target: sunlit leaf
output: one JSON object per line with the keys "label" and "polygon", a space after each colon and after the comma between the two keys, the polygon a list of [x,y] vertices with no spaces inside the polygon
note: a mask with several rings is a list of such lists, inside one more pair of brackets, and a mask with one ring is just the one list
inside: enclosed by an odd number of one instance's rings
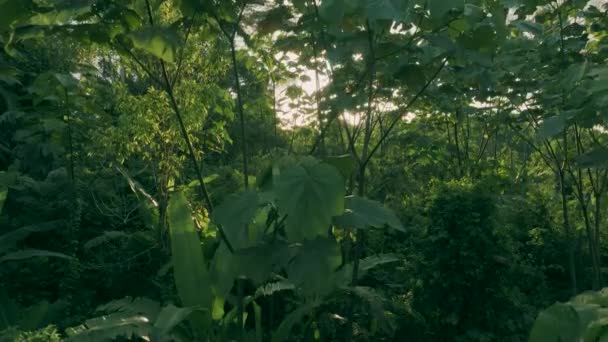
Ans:
{"label": "sunlit leaf", "polygon": [[139,49],[143,50],[167,62],[173,62],[181,43],[181,40],[179,36],[173,29],[157,27],[146,27],[128,34],[133,42],[134,46]]}
{"label": "sunlit leaf", "polygon": [[205,263],[199,237],[192,220],[191,211],[188,205],[186,198],[183,193],[179,192],[172,195],[169,205],[168,213],[171,241],[171,247],[174,277],[178,294],[184,306],[205,308],[210,309],[212,300],[210,291],[201,291],[201,288],[209,287],[209,275]]}

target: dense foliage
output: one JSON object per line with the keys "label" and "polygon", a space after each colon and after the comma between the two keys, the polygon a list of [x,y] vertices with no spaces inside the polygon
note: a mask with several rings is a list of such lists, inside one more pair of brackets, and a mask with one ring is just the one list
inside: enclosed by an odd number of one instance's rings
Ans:
{"label": "dense foliage", "polygon": [[608,5],[605,1],[557,0],[0,0],[0,341],[272,341],[600,341],[608,338],[606,283],[608,160],[608,67]]}

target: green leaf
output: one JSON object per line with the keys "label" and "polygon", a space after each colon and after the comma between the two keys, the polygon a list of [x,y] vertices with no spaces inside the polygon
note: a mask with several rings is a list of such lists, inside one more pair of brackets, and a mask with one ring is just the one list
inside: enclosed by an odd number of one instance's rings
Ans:
{"label": "green leaf", "polygon": [[319,14],[322,19],[327,22],[336,24],[341,22],[344,16],[345,12],[344,8],[345,8],[344,0],[325,0],[321,2],[319,10]]}
{"label": "green leaf", "polygon": [[27,331],[35,330],[42,327],[42,323],[45,319],[50,309],[50,304],[46,301],[42,301],[24,310],[23,311],[22,316],[23,318],[20,323],[20,329]]}
{"label": "green leaf", "polygon": [[11,66],[5,65],[0,65],[0,82],[3,82],[10,86],[16,85],[20,85],[21,83],[18,78],[18,77],[21,73],[21,71]]}
{"label": "green leaf", "polygon": [[5,202],[8,195],[8,187],[7,187],[0,185],[0,215],[2,214],[2,210]]}
{"label": "green leaf", "polygon": [[277,197],[277,204],[281,213],[287,215],[286,224],[286,231],[289,239],[293,241],[300,241],[304,239],[311,239],[317,236],[326,234],[333,216],[341,214],[344,209],[344,182],[339,172],[329,165],[312,161],[306,161],[300,165],[294,166],[281,173],[275,181],[274,190]]}
{"label": "green leaf", "polygon": [[263,337],[264,333],[262,325],[262,309],[260,305],[259,305],[254,301],[253,300],[252,305],[254,310],[255,326],[255,341],[258,342],[263,342]]}
{"label": "green leaf", "polygon": [[570,341],[578,341],[579,323],[579,317],[576,311],[569,305],[557,303],[540,313],[537,318],[534,324],[531,332],[529,342],[535,342]]}
{"label": "green leaf", "polygon": [[594,341],[605,342],[608,338],[608,317],[602,317],[591,322],[585,331],[583,341],[588,342],[596,342]]}
{"label": "green leaf", "polygon": [[9,298],[4,288],[0,287],[0,331],[16,325],[17,321],[18,310],[15,302]]}
{"label": "green leaf", "polygon": [[542,139],[546,139],[554,136],[563,132],[566,127],[567,123],[564,117],[558,115],[556,116],[550,117],[544,120],[540,125],[538,129],[538,134],[537,132],[538,137]]}
{"label": "green leaf", "polygon": [[17,22],[22,21],[28,18],[33,14],[31,10],[32,4],[32,0],[0,0],[0,31],[3,31],[7,29],[13,24]]}
{"label": "green leaf", "polygon": [[369,306],[370,312],[373,318],[380,322],[384,328],[389,324],[385,312],[385,303],[386,299],[372,288],[360,286],[355,287],[350,289],[352,293],[356,295],[365,301]]}
{"label": "green leaf", "polygon": [[49,25],[47,26],[68,24],[69,22],[76,21],[79,16],[90,13],[92,5],[94,1],[90,0],[64,0],[60,1],[55,1],[52,11],[44,11],[36,14],[30,19],[29,23],[36,25]]}
{"label": "green leaf", "polygon": [[179,35],[172,28],[150,27],[146,27],[128,34],[135,47],[153,55],[167,62],[174,62],[177,51],[181,43]]}
{"label": "green leaf", "polygon": [[174,0],[174,1],[179,8],[182,13],[183,16],[192,16],[196,13],[201,13],[199,12],[203,10],[203,1],[201,0]]}
{"label": "green leaf", "polygon": [[169,334],[176,326],[180,324],[188,318],[193,312],[198,310],[193,308],[179,308],[171,304],[162,309],[158,315],[154,324],[154,328],[163,336]]}
{"label": "green leaf", "polygon": [[359,277],[363,277],[368,272],[374,268],[385,264],[390,263],[396,262],[402,259],[396,255],[392,254],[381,254],[379,255],[375,255],[361,259],[359,266],[360,271],[359,273]]}
{"label": "green leaf", "polygon": [[221,205],[216,208],[212,215],[212,221],[216,224],[222,227],[227,237],[233,248],[237,249],[249,247],[251,240],[248,233],[249,225],[253,220],[260,206],[260,201],[259,194],[255,191],[246,191],[241,193],[228,196]]}
{"label": "green leaf", "polygon": [[395,20],[399,19],[399,11],[395,8],[390,0],[367,0],[362,3],[364,3],[365,9],[367,16],[370,20]]}
{"label": "green leaf", "polygon": [[514,22],[514,25],[520,30],[524,32],[530,33],[537,36],[542,35],[543,31],[543,27],[539,24],[533,22],[521,20]]}
{"label": "green leaf", "polygon": [[418,91],[424,85],[426,77],[424,70],[421,66],[411,63],[409,64],[401,65],[395,73],[396,77],[404,81],[408,88]]}
{"label": "green leaf", "polygon": [[281,323],[277,329],[272,335],[271,342],[281,342],[288,341],[292,330],[294,326],[298,323],[307,315],[321,303],[314,301],[300,307],[286,316]]}
{"label": "green leaf", "polygon": [[87,320],[83,325],[66,329],[66,333],[71,341],[112,341],[120,337],[127,337],[127,338],[148,336],[152,330],[150,324],[150,318],[142,315],[132,315],[118,312],[113,314],[106,315]]}
{"label": "green leaf", "polygon": [[89,250],[100,246],[106,243],[116,239],[125,239],[130,238],[133,236],[121,231],[107,231],[102,234],[88,241],[83,245],[84,249]]}
{"label": "green leaf", "polygon": [[155,318],[158,314],[160,310],[160,305],[157,301],[142,297],[138,298],[125,297],[121,299],[111,301],[96,308],[96,313],[113,313],[118,312],[136,315],[143,315],[150,318]]}
{"label": "green leaf", "polygon": [[562,73],[560,83],[563,89],[570,89],[574,88],[577,84],[583,77],[587,69],[587,63],[586,61],[582,63],[576,63],[571,65]]}
{"label": "green leaf", "polygon": [[269,283],[262,286],[257,289],[255,293],[255,297],[257,298],[266,296],[270,296],[276,293],[281,291],[294,290],[295,288],[294,284],[285,280],[281,280],[281,281]]}
{"label": "green leaf", "polygon": [[393,212],[385,207],[379,202],[355,196],[348,196],[345,200],[346,211],[343,214],[334,218],[334,223],[338,226],[344,228],[350,228],[363,229],[371,227],[380,228],[387,226],[400,231],[405,231],[399,220]]}
{"label": "green leaf", "polygon": [[[17,178],[17,174],[13,172],[0,171],[0,214],[2,214],[2,210],[7,198],[8,194],[8,190],[9,186],[13,184]],[[3,247],[0,243],[0,249]]]}
{"label": "green leaf", "polygon": [[329,281],[335,271],[342,264],[342,259],[340,247],[334,239],[317,237],[315,240],[307,241],[297,247],[297,253],[287,266],[288,279],[306,295],[316,297],[324,295],[331,291],[334,284]]}
{"label": "green leaf", "polygon": [[289,259],[289,252],[287,245],[276,242],[272,244],[267,244],[263,243],[246,249],[237,250],[231,254],[224,244],[220,245],[214,256],[212,264],[212,272],[213,286],[215,294],[221,297],[226,296],[232,288],[235,280],[239,277],[245,277],[251,280],[255,286],[268,280],[273,271],[278,271],[286,264]]}
{"label": "green leaf", "polygon": [[338,170],[344,179],[348,179],[352,175],[355,170],[356,165],[355,160],[351,154],[347,154],[343,155],[326,157],[323,162],[328,164],[332,166]]}
{"label": "green leaf", "polygon": [[61,227],[60,223],[65,222],[61,220],[56,220],[58,221],[53,221],[36,224],[16,229],[0,236],[0,254],[4,251],[8,250],[15,247],[18,242],[26,238],[30,235],[34,233],[49,231],[55,229],[57,229]]}
{"label": "green leaf", "polygon": [[477,50],[484,51],[492,50],[496,45],[496,35],[494,29],[491,25],[480,25],[472,31],[460,37],[459,41],[463,46],[469,49],[473,49]]}
{"label": "green leaf", "polygon": [[608,149],[600,147],[579,156],[576,160],[578,166],[582,168],[603,168],[608,166]]}
{"label": "green leaf", "polygon": [[186,198],[182,192],[177,192],[171,197],[168,208],[168,218],[170,229],[171,246],[174,275],[175,282],[178,294],[184,306],[210,309],[212,301],[211,292],[207,290],[203,291],[200,289],[208,289],[210,285],[209,275],[206,267],[198,233],[197,234]]}
{"label": "green leaf", "polygon": [[45,257],[67,259],[74,259],[67,255],[60,253],[50,251],[33,249],[26,249],[24,250],[6,254],[0,258],[0,263],[10,261],[17,261],[29,259],[37,257]]}
{"label": "green leaf", "polygon": [[436,21],[441,19],[451,10],[456,8],[463,9],[465,2],[464,0],[428,0],[427,7],[430,13],[432,20]]}

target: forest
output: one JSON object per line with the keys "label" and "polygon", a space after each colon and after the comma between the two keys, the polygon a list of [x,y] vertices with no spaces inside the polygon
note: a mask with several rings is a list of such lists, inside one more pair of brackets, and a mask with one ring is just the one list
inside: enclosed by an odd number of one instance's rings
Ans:
{"label": "forest", "polygon": [[0,0],[0,342],[121,341],[283,342],[448,341],[608,342],[608,165],[608,2],[603,0]]}

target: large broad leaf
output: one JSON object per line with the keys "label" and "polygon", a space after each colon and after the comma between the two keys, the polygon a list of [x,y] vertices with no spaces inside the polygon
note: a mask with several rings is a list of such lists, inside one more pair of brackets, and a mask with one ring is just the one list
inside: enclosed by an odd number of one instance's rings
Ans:
{"label": "large broad leaf", "polygon": [[203,0],[174,0],[174,1],[184,16],[192,16],[197,13],[201,13],[200,12],[203,8]]}
{"label": "large broad leaf", "polygon": [[175,31],[169,28],[153,27],[147,27],[130,33],[129,35],[135,47],[145,51],[167,62],[174,62],[180,43],[180,37]]}
{"label": "large broad leaf", "polygon": [[365,11],[367,15],[370,20],[398,20],[401,13],[395,8],[391,0],[367,0],[363,2],[365,7]]}
{"label": "large broad leaf", "polygon": [[330,23],[340,23],[344,17],[345,11],[345,7],[344,0],[326,0],[322,1],[319,9],[319,13],[322,19]]}
{"label": "large broad leaf", "polygon": [[540,313],[537,318],[532,329],[529,342],[578,341],[579,331],[579,317],[576,311],[570,305],[558,303]]}
{"label": "large broad leaf", "polygon": [[376,267],[386,264],[396,262],[402,260],[397,255],[391,254],[382,254],[380,255],[375,255],[361,259],[359,266],[359,277],[363,277],[371,270]]}
{"label": "large broad leaf", "polygon": [[206,267],[198,233],[196,232],[187,200],[183,193],[179,192],[174,194],[171,198],[168,209],[174,277],[178,294],[184,306],[205,308],[209,309],[212,303],[211,292],[208,290],[210,286],[209,275]]}
{"label": "large broad leaf", "polygon": [[304,239],[311,239],[317,236],[326,234],[333,216],[340,215],[344,209],[344,182],[339,172],[327,164],[307,160],[300,165],[291,167],[277,177],[274,188],[277,198],[277,204],[281,213],[287,215],[286,224],[286,231],[289,239],[293,241],[300,241]]}
{"label": "large broad leaf", "polygon": [[542,139],[546,139],[555,136],[564,131],[567,125],[567,122],[565,118],[559,115],[551,117],[544,120],[540,125],[538,131],[538,137]]}
{"label": "large broad leaf", "polygon": [[254,219],[259,208],[259,194],[255,191],[246,191],[241,193],[228,196],[224,202],[216,208],[212,215],[212,219],[214,223],[222,227],[226,235],[233,248],[237,249],[249,247],[249,225]]}
{"label": "large broad leaf", "polygon": [[295,256],[290,262],[287,268],[288,279],[307,296],[316,297],[322,296],[331,291],[336,284],[332,283],[332,278],[336,269],[341,265],[342,259],[340,247],[334,239],[320,237],[314,240],[308,241],[294,248]]}
{"label": "large broad leaf", "polygon": [[600,147],[590,151],[578,157],[576,161],[579,167],[590,168],[603,168],[608,167],[608,149]]}
{"label": "large broad leaf", "polygon": [[543,27],[539,24],[533,22],[521,20],[519,21],[514,22],[514,24],[519,30],[536,35],[541,35],[543,32]]}
{"label": "large broad leaf", "polygon": [[304,305],[287,315],[283,320],[276,331],[272,335],[271,342],[281,342],[288,341],[291,332],[294,326],[301,321],[304,317],[312,312],[320,303],[316,301],[314,301]]}
{"label": "large broad leaf", "polygon": [[156,332],[161,336],[167,335],[170,331],[189,317],[197,309],[189,308],[179,308],[173,305],[168,305],[162,309],[157,318],[154,324],[154,328],[158,331]]}
{"label": "large broad leaf", "polygon": [[595,320],[589,325],[584,334],[583,341],[587,342],[588,341],[590,342],[599,341],[603,342],[608,340],[608,317],[605,317]]}
{"label": "large broad leaf", "polygon": [[217,296],[224,298],[232,288],[235,280],[240,277],[244,277],[250,279],[254,285],[260,284],[267,280],[273,272],[280,271],[289,259],[289,251],[286,244],[276,242],[272,244],[262,244],[230,253],[223,243],[216,252],[212,264],[212,275],[214,290]]}
{"label": "large broad leaf", "polygon": [[33,249],[24,250],[6,254],[0,257],[0,263],[10,261],[16,261],[25,260],[38,257],[49,258],[74,259],[67,255],[60,253],[50,251]]}
{"label": "large broad leaf", "polygon": [[465,0],[428,0],[427,4],[432,20],[436,21],[442,19],[450,10],[455,9],[464,9]]}
{"label": "large broad leaf", "polygon": [[588,291],[578,295],[565,303],[556,303],[540,313],[535,322],[530,337],[530,342],[545,341],[605,341],[608,337],[608,288],[605,288],[600,291],[594,292]]}
{"label": "large broad leaf", "polygon": [[354,171],[356,166],[356,162],[351,154],[344,154],[346,155],[332,156],[328,157],[323,160],[323,162],[328,164],[332,166],[338,170],[345,179],[348,179],[352,175]]}
{"label": "large broad leaf", "polygon": [[350,228],[363,229],[372,227],[379,228],[387,226],[400,231],[405,231],[399,220],[394,213],[379,202],[356,196],[348,196],[345,200],[345,204],[346,208],[343,214],[334,218],[334,223],[338,226],[344,228]]}
{"label": "large broad leaf", "polygon": [[34,233],[43,232],[58,229],[64,221],[58,220],[28,226],[17,229],[2,235],[0,235],[0,254],[3,252],[15,247],[18,242],[26,238],[30,235]]}
{"label": "large broad leaf", "polygon": [[19,326],[21,330],[29,331],[38,329],[43,327],[41,323],[45,321],[45,318],[50,309],[50,303],[46,301],[42,301],[22,311],[22,319]]}
{"label": "large broad leaf", "polygon": [[572,89],[576,86],[578,82],[582,80],[584,76],[587,69],[587,63],[586,61],[582,63],[576,63],[569,66],[566,70],[561,73],[560,78],[560,85],[564,90],[568,90]]}

